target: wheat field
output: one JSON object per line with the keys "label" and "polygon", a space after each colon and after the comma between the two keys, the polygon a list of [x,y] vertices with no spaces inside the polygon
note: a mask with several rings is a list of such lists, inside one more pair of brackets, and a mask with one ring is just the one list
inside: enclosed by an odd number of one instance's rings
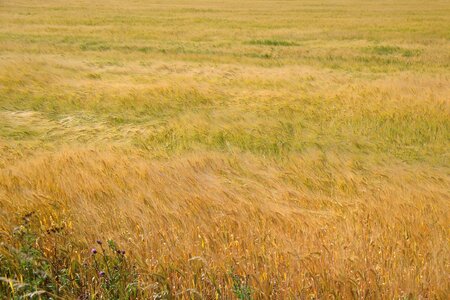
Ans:
{"label": "wheat field", "polygon": [[[1,0],[0,11],[0,299],[446,299],[450,291],[450,1],[388,0],[209,1],[203,0],[143,1]],[[126,265],[115,281],[106,264],[94,257],[109,239],[125,251]]]}

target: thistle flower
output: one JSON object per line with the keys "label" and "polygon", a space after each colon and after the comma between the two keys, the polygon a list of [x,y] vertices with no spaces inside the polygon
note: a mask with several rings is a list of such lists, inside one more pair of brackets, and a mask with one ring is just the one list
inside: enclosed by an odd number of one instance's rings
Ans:
{"label": "thistle flower", "polygon": [[91,253],[95,255],[97,252],[97,251],[94,247],[92,250],[91,248]]}
{"label": "thistle flower", "polygon": [[104,271],[100,271],[99,274],[100,277],[104,277],[105,276],[105,272]]}

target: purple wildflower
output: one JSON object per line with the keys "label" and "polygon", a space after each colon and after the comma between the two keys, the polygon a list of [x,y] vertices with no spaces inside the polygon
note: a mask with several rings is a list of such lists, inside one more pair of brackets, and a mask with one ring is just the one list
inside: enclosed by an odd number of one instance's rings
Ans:
{"label": "purple wildflower", "polygon": [[100,277],[104,277],[105,276],[105,272],[104,271],[100,271],[99,274]]}
{"label": "purple wildflower", "polygon": [[91,251],[91,253],[95,255],[97,252],[97,251],[94,247]]}

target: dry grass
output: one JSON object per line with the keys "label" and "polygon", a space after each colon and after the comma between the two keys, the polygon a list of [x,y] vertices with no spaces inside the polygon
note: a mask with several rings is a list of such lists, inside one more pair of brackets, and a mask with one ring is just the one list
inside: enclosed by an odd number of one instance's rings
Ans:
{"label": "dry grass", "polygon": [[[140,274],[139,283],[148,297],[226,299],[237,296],[230,273],[240,275],[254,298],[292,299],[341,298],[428,298],[445,299],[450,292],[450,166],[450,71],[450,6],[447,1],[281,1],[173,1],[169,3],[141,1],[44,1],[4,1],[0,3],[0,235],[3,245],[14,242],[13,232],[23,215],[35,211],[39,246],[48,258],[57,238],[44,232],[50,228],[62,228],[61,242],[68,263],[83,261],[95,239],[113,239],[123,247]],[[0,263],[10,255],[2,247]],[[77,298],[66,291],[64,298]]]}

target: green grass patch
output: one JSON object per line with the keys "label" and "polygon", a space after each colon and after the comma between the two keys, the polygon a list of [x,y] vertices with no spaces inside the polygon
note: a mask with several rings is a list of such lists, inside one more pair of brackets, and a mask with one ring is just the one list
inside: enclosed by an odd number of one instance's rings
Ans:
{"label": "green grass patch", "polygon": [[298,46],[298,44],[294,42],[290,41],[280,40],[269,39],[265,39],[263,40],[252,40],[248,42],[248,44],[253,45],[274,46]]}
{"label": "green grass patch", "polygon": [[400,47],[396,46],[384,45],[378,45],[376,46],[370,47],[366,49],[370,53],[382,56],[395,55],[399,55],[405,57],[413,57],[417,56],[421,54],[421,51],[417,49],[407,49]]}

